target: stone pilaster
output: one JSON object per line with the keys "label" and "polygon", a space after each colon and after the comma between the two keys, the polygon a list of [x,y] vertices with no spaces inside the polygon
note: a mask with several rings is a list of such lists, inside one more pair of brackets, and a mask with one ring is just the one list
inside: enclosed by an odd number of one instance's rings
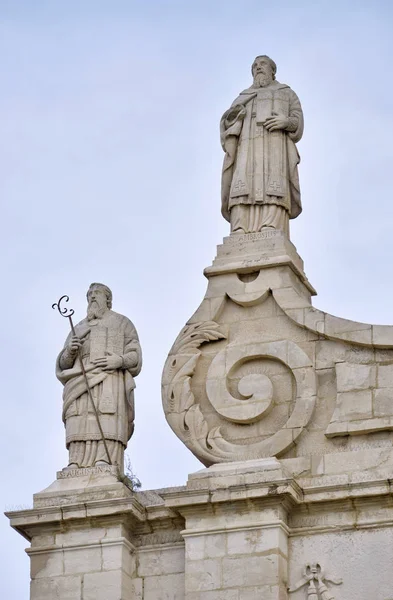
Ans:
{"label": "stone pilaster", "polygon": [[130,539],[130,529],[144,518],[144,509],[129,489],[119,481],[114,469],[109,467],[62,471],[58,475],[58,479],[44,491],[34,496],[34,509],[10,514],[12,526],[31,542],[31,547],[27,550],[31,563],[31,600],[102,600],[137,597],[135,548]]}
{"label": "stone pilaster", "polygon": [[182,534],[185,540],[185,600],[252,600],[257,597],[266,600],[287,600],[288,572],[288,509],[297,502],[301,494],[300,489],[276,459],[268,459],[215,466],[190,476],[186,491],[163,493],[167,505],[178,511],[184,516],[186,524]]}

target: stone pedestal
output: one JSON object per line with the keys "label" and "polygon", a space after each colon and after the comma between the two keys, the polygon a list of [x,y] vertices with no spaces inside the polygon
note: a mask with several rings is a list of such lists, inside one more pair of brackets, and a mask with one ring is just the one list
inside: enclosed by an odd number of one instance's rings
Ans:
{"label": "stone pedestal", "polygon": [[119,479],[120,475],[115,467],[99,467],[86,469],[67,469],[59,473],[56,481],[44,491],[34,496],[34,509],[13,514],[11,524],[31,542],[31,548],[27,550],[31,560],[31,600],[50,600],[54,598],[74,600],[95,600],[132,597],[134,587],[132,581],[135,571],[135,560],[129,534],[129,524],[140,520],[144,510],[133,497],[132,493]]}
{"label": "stone pedestal", "polygon": [[[309,282],[304,272],[304,264],[295,247],[284,232],[276,229],[265,228],[262,232],[250,234],[234,234],[223,239],[223,243],[217,247],[217,255],[213,262],[212,266],[206,268],[204,272],[208,279],[218,275],[229,273],[252,274],[259,275],[261,270],[266,270],[273,267],[288,267],[306,287],[310,295],[316,295],[316,291]],[[264,275],[272,275],[271,271],[265,271]],[[245,276],[244,281],[250,281],[250,278]],[[280,270],[283,274],[285,269]]]}
{"label": "stone pedestal", "polygon": [[203,600],[210,598],[230,600],[262,598],[269,600],[281,600],[287,597],[288,555],[288,512],[291,506],[297,502],[300,490],[289,473],[285,472],[277,460],[265,460],[216,466],[190,476],[186,490],[182,492],[163,493],[167,505],[180,512],[185,518],[186,526],[182,534],[185,540],[185,597],[189,600]]}
{"label": "stone pedestal", "polygon": [[34,509],[7,514],[11,520],[11,525],[32,544],[27,551],[31,561],[31,600],[112,600],[151,599],[156,598],[158,593],[167,598],[184,598],[184,561],[183,544],[180,532],[184,522],[164,507],[162,498],[153,492],[134,494],[119,478],[119,474],[112,468],[74,469],[59,473],[57,481],[44,491],[34,496]]}

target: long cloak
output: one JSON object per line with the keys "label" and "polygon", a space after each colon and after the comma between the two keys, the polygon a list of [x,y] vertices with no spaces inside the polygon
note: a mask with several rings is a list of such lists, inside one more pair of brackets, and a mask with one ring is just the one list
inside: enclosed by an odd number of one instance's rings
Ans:
{"label": "long cloak", "polygon": [[[90,321],[83,319],[75,328],[77,336],[83,337],[82,358],[92,395],[98,411],[105,439],[121,442],[125,447],[132,434],[134,426],[134,392],[135,384],[134,377],[140,372],[142,364],[141,350],[136,329],[129,319],[109,309],[101,319]],[[66,430],[66,446],[75,441],[92,441],[101,439],[93,408],[88,397],[86,383],[77,357],[70,368],[62,368],[62,363],[66,362],[67,345],[71,337],[71,333],[66,340],[64,348],[58,357],[56,365],[56,376],[64,384],[63,397],[63,419]],[[94,365],[92,361],[105,355],[108,351],[123,357],[124,369],[106,371]]]}
{"label": "long cloak", "polygon": [[[286,85],[273,80],[269,86],[258,88],[252,87],[243,91],[233,103],[230,109],[224,113],[220,123],[221,144],[225,153],[222,175],[222,213],[225,219],[230,221],[230,209],[237,204],[275,204],[283,206],[288,212],[290,218],[296,218],[302,211],[297,164],[301,161],[295,144],[301,139],[303,131],[303,114],[298,96]],[[274,113],[281,114],[289,118],[290,124],[289,131],[278,131],[270,132],[262,125],[263,121]]]}

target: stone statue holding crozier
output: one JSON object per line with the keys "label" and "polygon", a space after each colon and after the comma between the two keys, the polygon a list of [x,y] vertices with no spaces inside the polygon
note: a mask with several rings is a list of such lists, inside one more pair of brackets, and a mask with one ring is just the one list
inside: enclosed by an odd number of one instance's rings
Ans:
{"label": "stone statue holding crozier", "polygon": [[295,144],[301,139],[303,131],[303,114],[299,99],[288,85],[279,83],[275,78],[277,68],[273,60],[266,56],[257,56],[252,66],[253,84],[243,91],[224,114],[220,123],[221,142],[225,155],[222,173],[222,215],[231,223],[231,233],[247,233],[258,232],[267,227],[282,230],[289,236],[289,220],[297,217],[302,210],[297,166],[300,158]]}
{"label": "stone statue holding crozier", "polygon": [[[134,430],[134,377],[139,374],[142,364],[141,348],[136,330],[132,322],[126,317],[111,310],[112,304],[112,291],[106,286],[99,283],[92,283],[87,293],[87,317],[75,326],[75,336],[71,331],[57,360],[56,375],[64,386],[63,397],[63,419],[66,431],[66,445],[69,451],[69,467],[78,468],[97,466],[108,464],[108,450],[111,463],[123,470],[124,450]],[[96,415],[89,397],[87,382],[97,411]],[[78,355],[81,357],[87,377],[87,381],[82,371]],[[104,435],[105,443],[99,430],[97,414]]]}

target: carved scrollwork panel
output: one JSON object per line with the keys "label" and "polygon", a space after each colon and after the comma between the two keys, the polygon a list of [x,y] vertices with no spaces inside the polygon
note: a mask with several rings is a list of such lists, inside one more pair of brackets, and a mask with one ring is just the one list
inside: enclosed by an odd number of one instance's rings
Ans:
{"label": "carved scrollwork panel", "polygon": [[[163,404],[167,419],[173,430],[204,464],[280,455],[292,445],[310,419],[314,408],[316,396],[316,381],[315,372],[308,356],[294,342],[286,341],[234,344],[228,344],[213,356],[205,380],[207,398],[212,407],[221,418],[220,426],[209,425],[200,399],[195,397],[192,387],[192,381],[201,353],[200,346],[224,340],[225,336],[218,324],[210,321],[186,326],[178,337],[171,351],[165,366],[163,376]],[[270,429],[257,440],[250,443],[241,443],[229,437],[224,423],[232,423],[244,426],[261,421],[266,418],[273,406],[279,406],[281,402],[292,407],[290,414],[274,433]],[[285,393],[277,384],[274,366],[282,368],[294,382],[294,400],[280,397]],[[247,369],[248,364],[256,364],[258,368]]]}

